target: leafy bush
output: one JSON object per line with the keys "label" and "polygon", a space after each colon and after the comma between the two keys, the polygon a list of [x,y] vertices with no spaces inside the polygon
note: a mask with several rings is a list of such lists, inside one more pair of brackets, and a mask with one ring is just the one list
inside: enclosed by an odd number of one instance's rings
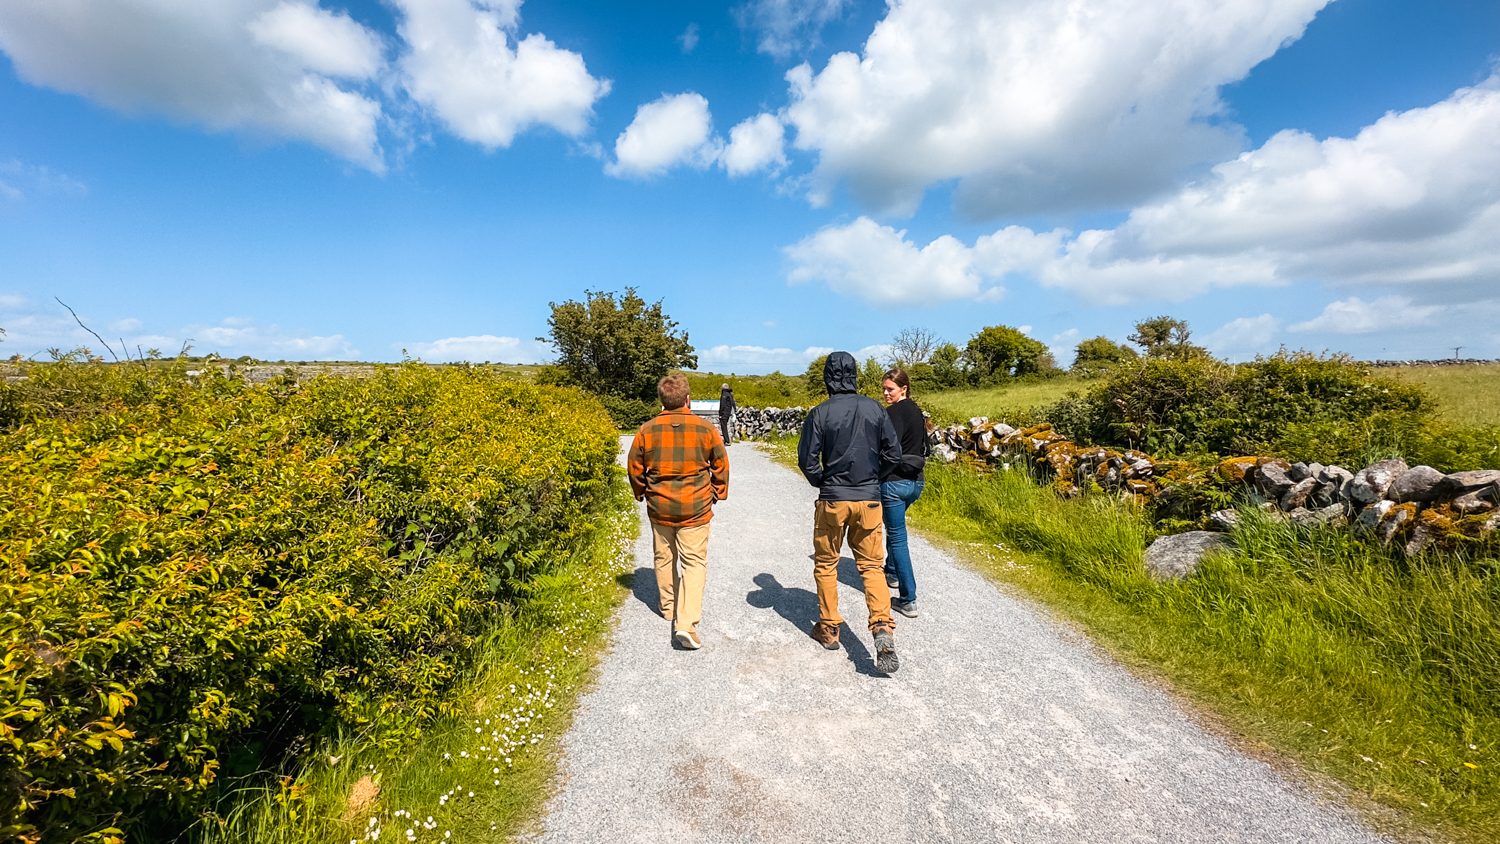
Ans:
{"label": "leafy bush", "polygon": [[[107,840],[139,828],[167,838],[210,807],[233,777],[270,770],[336,732],[385,725],[370,740],[393,749],[445,708],[443,692],[462,665],[471,640],[584,528],[609,491],[617,439],[600,405],[576,392],[526,385],[477,370],[410,365],[381,369],[370,379],[320,379],[304,387],[283,381],[250,388],[209,368],[194,386],[179,377],[87,363],[29,367],[23,425],[0,439],[0,635],[5,641],[2,760],[16,789],[0,810],[0,833],[33,840]],[[111,384],[78,396],[90,402],[87,415],[37,401],[49,383]]]}
{"label": "leafy bush", "polygon": [[[1118,370],[1081,396],[1070,397],[1041,411],[1059,430],[1082,443],[1131,447],[1162,455],[1205,453],[1278,453],[1312,447],[1321,442],[1337,441],[1334,450],[1344,454],[1379,447],[1378,436],[1385,432],[1429,424],[1434,409],[1432,401],[1420,388],[1371,376],[1366,367],[1343,356],[1329,357],[1284,352],[1235,366],[1205,356],[1157,357]],[[1318,448],[1317,459],[1325,463],[1333,459],[1328,448]],[[1362,437],[1352,432],[1359,425],[1366,432]]]}

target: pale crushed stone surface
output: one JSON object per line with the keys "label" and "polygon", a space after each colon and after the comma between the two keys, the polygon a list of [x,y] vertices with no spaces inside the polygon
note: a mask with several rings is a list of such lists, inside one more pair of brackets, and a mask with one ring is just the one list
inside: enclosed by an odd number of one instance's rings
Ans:
{"label": "pale crushed stone surface", "polygon": [[807,636],[817,614],[810,558],[814,489],[748,444],[731,445],[731,497],[717,506],[710,545],[701,652],[673,650],[669,623],[656,614],[649,531],[643,511],[633,594],[621,609],[608,653],[563,742],[562,777],[535,842],[1257,842],[1388,842],[1362,825],[1350,811],[1326,804],[1197,727],[1175,704],[1024,603],[1006,595],[917,536],[911,543],[922,615],[896,619],[901,670],[888,678],[875,673],[863,599],[848,553],[840,566],[844,649],[828,652]]}

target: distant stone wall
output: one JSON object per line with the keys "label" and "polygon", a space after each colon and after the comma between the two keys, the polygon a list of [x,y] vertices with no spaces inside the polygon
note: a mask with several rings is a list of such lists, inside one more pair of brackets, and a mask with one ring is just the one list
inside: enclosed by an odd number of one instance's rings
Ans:
{"label": "distant stone wall", "polygon": [[1364,361],[1366,365],[1376,368],[1407,367],[1438,367],[1500,364],[1500,359],[1471,359],[1449,358],[1451,359],[1427,360],[1386,360]]}
{"label": "distant stone wall", "polygon": [[763,408],[739,407],[735,410],[736,424],[734,435],[741,439],[759,439],[774,435],[787,435],[799,433],[809,410],[799,407],[782,409],[774,407]]}

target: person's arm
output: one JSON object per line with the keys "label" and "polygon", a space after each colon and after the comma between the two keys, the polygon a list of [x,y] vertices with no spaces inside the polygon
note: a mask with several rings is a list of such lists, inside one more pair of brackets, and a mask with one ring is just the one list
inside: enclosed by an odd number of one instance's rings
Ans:
{"label": "person's arm", "polygon": [[627,473],[634,497],[638,501],[642,500],[646,491],[646,475],[644,437],[639,431],[633,439],[628,452],[627,465]]}
{"label": "person's arm", "polygon": [[710,482],[715,502],[726,500],[728,495],[729,465],[727,454],[724,444],[717,431],[710,430],[709,434],[711,443],[709,457]]}
{"label": "person's arm", "polygon": [[799,467],[810,484],[815,487],[821,487],[823,468],[821,459],[822,443],[822,433],[816,422],[816,407],[807,416],[802,427],[798,448],[798,457]]}
{"label": "person's arm", "polygon": [[880,453],[879,458],[880,466],[878,477],[884,479],[896,468],[901,464],[903,454],[900,442],[888,413],[881,411],[881,426],[879,447]]}

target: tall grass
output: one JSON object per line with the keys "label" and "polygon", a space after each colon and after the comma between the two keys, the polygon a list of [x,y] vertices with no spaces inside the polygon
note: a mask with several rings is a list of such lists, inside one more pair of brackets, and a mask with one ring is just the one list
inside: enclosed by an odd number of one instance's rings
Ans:
{"label": "tall grass", "polygon": [[1088,629],[1093,636],[1127,661],[1151,668],[1188,695],[1218,712],[1234,728],[1401,811],[1410,821],[1471,842],[1500,838],[1500,577],[1494,557],[1425,556],[1411,561],[1336,530],[1302,530],[1244,511],[1235,552],[1212,556],[1185,582],[1157,583],[1145,573],[1140,558],[1152,535],[1145,515],[1101,495],[1065,502],[1018,470],[982,475],[966,468],[932,466],[924,495],[910,512],[914,526],[968,544],[969,554],[995,577],[1016,584]]}
{"label": "tall grass", "polygon": [[277,784],[249,786],[239,793],[218,819],[201,823],[194,844],[342,844],[353,841],[435,842],[508,840],[537,816],[556,768],[553,748],[570,721],[572,708],[593,664],[611,614],[625,593],[619,579],[631,568],[625,562],[638,522],[626,487],[616,479],[616,505],[569,559],[559,561],[550,572],[533,578],[515,614],[491,631],[467,677],[455,694],[469,716],[439,721],[394,758],[350,735],[326,749],[309,768],[290,773]]}

